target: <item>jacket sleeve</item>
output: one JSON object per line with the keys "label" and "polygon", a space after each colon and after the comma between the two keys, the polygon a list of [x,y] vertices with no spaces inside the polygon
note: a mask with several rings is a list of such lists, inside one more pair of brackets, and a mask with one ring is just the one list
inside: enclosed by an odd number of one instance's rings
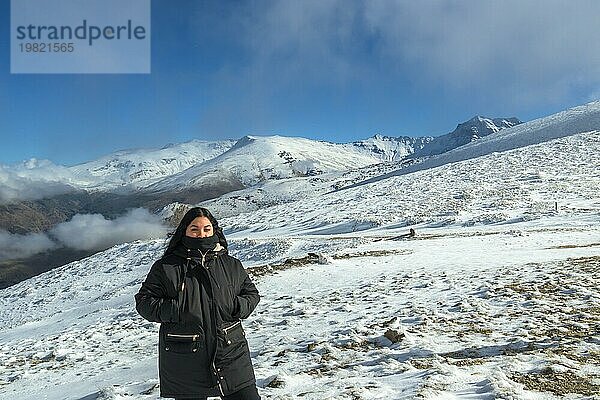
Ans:
{"label": "jacket sleeve", "polygon": [[152,322],[179,322],[179,300],[177,294],[171,293],[170,297],[167,288],[172,286],[168,281],[163,269],[160,261],[156,261],[152,266],[138,293],[135,295],[136,307],[137,312],[145,319]]}
{"label": "jacket sleeve", "polygon": [[233,317],[237,319],[247,319],[256,307],[260,300],[259,292],[240,262],[236,259],[236,263],[238,267],[242,282],[240,290],[235,299],[234,309],[234,313]]}

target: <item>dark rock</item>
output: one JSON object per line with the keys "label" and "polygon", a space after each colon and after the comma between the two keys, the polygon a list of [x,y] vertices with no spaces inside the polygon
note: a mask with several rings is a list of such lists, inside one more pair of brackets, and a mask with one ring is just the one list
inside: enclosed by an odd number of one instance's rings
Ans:
{"label": "dark rock", "polygon": [[285,382],[277,377],[274,377],[267,385],[266,383],[266,387],[273,388],[279,388],[284,386],[285,384]]}
{"label": "dark rock", "polygon": [[390,329],[389,329],[385,332],[384,336],[393,343],[396,343],[402,340],[405,336],[405,334],[396,330]]}

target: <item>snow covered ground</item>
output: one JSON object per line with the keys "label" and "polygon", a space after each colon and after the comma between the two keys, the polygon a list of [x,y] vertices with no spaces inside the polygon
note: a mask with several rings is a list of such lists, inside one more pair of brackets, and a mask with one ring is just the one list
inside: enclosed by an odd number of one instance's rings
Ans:
{"label": "snow covered ground", "polygon": [[[288,199],[285,203],[220,218],[231,244],[230,249],[252,272],[263,298],[254,314],[244,322],[263,399],[600,399],[600,132],[587,127],[579,133],[545,137],[540,133],[536,142],[472,157],[404,174],[390,174],[360,185],[325,191],[343,175],[324,182],[317,195]],[[151,265],[164,249],[164,239],[126,243],[0,290],[0,399],[158,399],[157,358],[157,324],[146,322],[135,313],[133,298]],[[268,202],[269,196],[291,190],[282,184],[262,188],[261,201]],[[410,227],[416,229],[416,237],[406,237]],[[307,257],[308,253],[319,253],[322,257]]]}
{"label": "snow covered ground", "polygon": [[[421,229],[413,239],[399,237],[406,229],[377,229],[354,234],[319,236],[295,236],[286,254],[299,258],[308,250],[331,249],[327,265],[311,262],[256,275],[255,279],[263,298],[255,313],[245,322],[261,393],[264,399],[442,399],[449,398],[476,399],[511,398],[515,399],[598,398],[600,387],[600,234],[598,216],[572,224],[572,218],[558,215],[536,221],[494,226]],[[160,254],[163,240],[122,245],[32,279],[1,292],[0,398],[24,399],[158,399],[156,360],[157,325],[143,321],[135,312],[133,298],[152,260]],[[269,254],[263,260],[246,265],[262,265]],[[393,344],[386,336],[401,339]]]}

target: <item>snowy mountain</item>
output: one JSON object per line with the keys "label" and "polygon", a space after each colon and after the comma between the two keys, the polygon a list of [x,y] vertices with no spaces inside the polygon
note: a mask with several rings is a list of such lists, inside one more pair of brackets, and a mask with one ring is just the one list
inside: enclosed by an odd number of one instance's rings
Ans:
{"label": "snowy mountain", "polygon": [[377,134],[370,138],[364,140],[353,142],[352,144],[369,152],[380,155],[381,159],[384,161],[399,161],[421,149],[435,139],[432,137],[410,137],[406,136],[394,137],[384,136]]}
{"label": "snowy mountain", "polygon": [[[600,345],[596,338],[600,317],[596,304],[600,303],[600,204],[597,193],[600,182],[600,101],[496,133],[448,153],[406,168],[402,174],[383,174],[365,184],[219,219],[231,244],[230,251],[248,266],[263,297],[255,313],[244,322],[262,397],[270,399],[478,399],[499,398],[556,400],[566,398],[597,399]],[[133,298],[153,261],[161,255],[166,241],[160,238],[121,245],[22,282],[0,293],[0,399],[134,399],[159,400],[156,361],[157,325],[145,321],[135,313]],[[289,179],[319,185],[318,176],[300,176]],[[329,187],[333,181],[345,179],[335,170],[322,184]],[[265,185],[254,188],[268,198],[272,186]],[[406,236],[409,227],[416,229],[416,237]],[[255,171],[269,167],[259,163]],[[302,154],[291,153],[296,161]]]}
{"label": "snowy mountain", "polygon": [[[273,136],[275,137],[245,138],[229,152],[196,168],[184,172],[174,179],[165,179],[164,188],[177,187],[202,186],[228,175],[233,180],[243,181],[246,187],[200,203],[199,205],[210,208],[217,215],[221,217],[229,216],[291,202],[303,198],[316,197],[333,190],[397,169],[399,162],[385,160],[397,159],[412,152],[414,148],[430,138],[390,138],[377,135],[364,141],[347,144],[336,144],[305,139]],[[318,169],[298,169],[299,165],[319,165]],[[165,207],[164,215],[171,216],[170,207]],[[194,185],[186,185],[189,181]],[[236,171],[234,176],[230,171]]]}
{"label": "snowy mountain", "polygon": [[428,142],[421,147],[415,150],[412,156],[413,158],[422,157],[426,157],[443,153],[472,142],[501,130],[515,126],[523,122],[515,118],[489,118],[478,116],[475,117],[463,123],[459,124],[455,130],[445,135],[439,136]]}
{"label": "snowy mountain", "polygon": [[141,149],[125,151],[120,151],[91,162],[68,168],[73,174],[80,187],[91,189],[106,190],[125,186],[133,190],[145,187],[164,177],[178,173],[198,164],[216,157],[230,149],[236,142],[232,140],[218,141],[205,141],[194,140],[179,144],[171,144],[159,149]]}
{"label": "snowy mountain", "polygon": [[0,203],[13,201],[42,199],[62,194],[83,190],[93,192],[119,191],[130,192],[140,189],[167,175],[175,174],[204,161],[215,157],[232,147],[236,141],[223,141],[211,142],[194,140],[189,142],[166,146],[160,149],[140,149],[119,151],[90,162],[69,167],[54,164],[47,160],[32,159],[13,166],[0,166]]}
{"label": "snowy mountain", "polygon": [[380,162],[389,156],[381,149],[387,146],[391,152],[403,152],[381,143],[393,141],[390,139],[379,140],[378,144],[370,143],[371,148],[366,149],[366,143],[360,146],[349,144],[337,144],[300,138],[292,138],[279,136],[263,137],[247,136],[237,141],[223,141],[211,142],[195,140],[185,143],[166,146],[160,149],[142,149],[119,151],[96,160],[70,167],[56,165],[49,161],[32,159],[13,166],[0,166],[0,201],[35,200],[79,191],[127,194],[142,191],[181,191],[187,188],[197,188],[202,182],[219,180],[232,181],[248,187],[267,180],[313,175],[334,171],[346,170]]}
{"label": "snowy mountain", "polygon": [[271,180],[278,180],[301,176],[314,176],[329,172],[346,170],[382,162],[376,154],[364,152],[352,145],[346,144],[338,144],[301,138],[277,136],[246,136],[241,139],[231,148],[219,156],[206,162],[196,165],[180,173],[167,177],[148,188],[157,191],[162,191],[194,187],[198,188],[207,183],[222,180],[228,180],[240,182],[243,186],[248,187]]}
{"label": "snowy mountain", "polygon": [[93,161],[69,167],[54,164],[49,161],[32,159],[13,166],[0,166],[0,202],[43,199],[63,194],[85,191],[89,193],[106,192],[125,194],[141,191],[181,191],[187,188],[196,188],[204,182],[223,180],[226,187],[250,186],[267,181],[353,169],[388,161],[398,161],[412,155],[421,157],[444,152],[519,122],[515,119],[488,119],[477,117],[462,124],[453,132],[438,138],[391,137],[376,135],[368,139],[347,144],[337,144],[306,139],[277,136],[259,137],[247,136],[237,141],[228,140],[211,142],[195,140],[185,143],[169,145],[159,149],[140,149],[119,151]]}

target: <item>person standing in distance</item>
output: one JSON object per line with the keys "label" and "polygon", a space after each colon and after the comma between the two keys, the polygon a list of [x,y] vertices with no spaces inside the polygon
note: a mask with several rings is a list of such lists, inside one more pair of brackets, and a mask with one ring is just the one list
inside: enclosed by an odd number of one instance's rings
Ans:
{"label": "person standing in distance", "polygon": [[247,318],[254,310],[260,299],[258,291],[243,267],[240,261],[227,253],[227,242],[217,221],[207,209],[195,206],[185,214],[172,237],[163,256],[153,264],[135,299],[137,312],[148,321],[160,323],[159,336],[159,362],[160,396],[178,399],[205,399],[209,396],[219,396],[225,400],[260,400],[249,350],[241,320]]}

